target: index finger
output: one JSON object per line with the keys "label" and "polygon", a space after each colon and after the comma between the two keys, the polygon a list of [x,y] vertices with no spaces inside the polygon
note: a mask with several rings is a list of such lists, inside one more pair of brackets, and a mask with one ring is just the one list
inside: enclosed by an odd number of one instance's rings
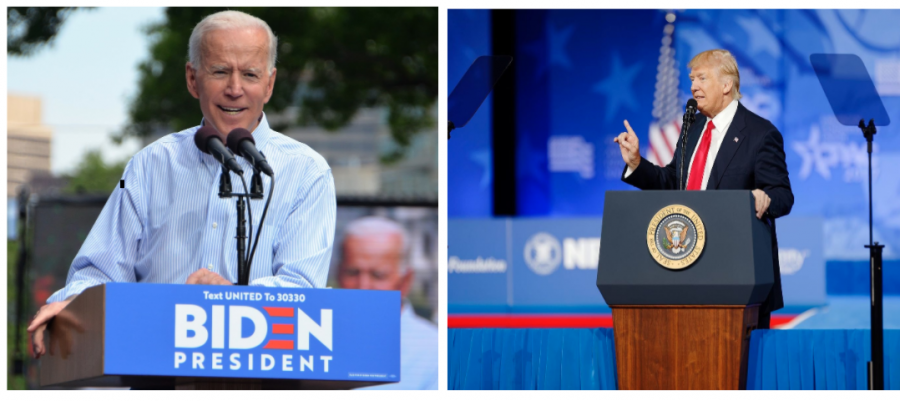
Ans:
{"label": "index finger", "polygon": [[55,315],[46,310],[42,310],[37,314],[29,325],[26,330],[27,332],[32,333],[39,328],[47,323],[51,318],[55,316]]}
{"label": "index finger", "polygon": [[632,128],[627,120],[624,120],[624,124],[627,130],[630,135],[635,135],[635,134]]}
{"label": "index finger", "polygon": [[41,328],[35,332],[32,341],[32,356],[36,359],[41,357],[44,353],[43,333],[44,329],[42,325]]}

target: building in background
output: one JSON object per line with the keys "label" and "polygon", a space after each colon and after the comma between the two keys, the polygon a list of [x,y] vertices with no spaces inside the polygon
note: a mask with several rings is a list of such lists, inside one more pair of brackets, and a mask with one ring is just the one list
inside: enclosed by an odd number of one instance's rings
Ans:
{"label": "building in background", "polygon": [[7,163],[7,198],[14,198],[18,193],[22,185],[28,183],[34,176],[49,176],[52,135],[52,131],[50,127],[43,125],[41,118],[41,98],[17,95],[8,95],[7,106],[8,110],[7,125],[7,150],[8,154]]}
{"label": "building in background", "polygon": [[387,120],[387,111],[381,108],[360,109],[348,125],[335,131],[328,131],[318,126],[299,126],[294,124],[296,109],[290,109],[281,116],[271,116],[270,123],[275,124],[284,121],[288,127],[282,133],[307,145],[322,155],[331,167],[338,196],[368,196],[436,199],[438,183],[436,126],[415,136],[404,157],[394,163],[383,163],[380,158],[395,147]]}

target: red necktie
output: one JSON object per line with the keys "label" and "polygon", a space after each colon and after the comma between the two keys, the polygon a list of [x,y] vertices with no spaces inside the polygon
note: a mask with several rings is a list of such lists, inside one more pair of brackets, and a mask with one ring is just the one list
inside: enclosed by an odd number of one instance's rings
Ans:
{"label": "red necktie", "polygon": [[703,179],[706,164],[711,141],[711,132],[715,127],[711,119],[701,139],[700,145],[693,163],[691,167],[687,186],[687,190],[700,190]]}

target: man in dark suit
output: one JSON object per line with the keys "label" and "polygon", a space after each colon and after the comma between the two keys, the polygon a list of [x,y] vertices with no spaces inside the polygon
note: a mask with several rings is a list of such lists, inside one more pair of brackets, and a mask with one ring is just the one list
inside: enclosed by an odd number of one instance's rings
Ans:
{"label": "man in dark suit", "polygon": [[679,189],[683,187],[688,190],[743,189],[752,190],[757,218],[764,220],[771,229],[775,282],[770,293],[759,309],[759,328],[769,328],[771,312],[783,307],[780,273],[774,219],[789,214],[794,201],[785,160],[782,135],[769,121],[753,113],[740,104],[740,79],[737,64],[733,56],[726,50],[716,49],[697,54],[689,63],[692,95],[696,100],[701,114],[690,128],[687,137],[683,182],[679,183],[679,173],[681,166],[681,142],[677,144],[672,161],[665,167],[656,166],[640,156],[638,139],[627,121],[624,122],[627,132],[622,133],[614,140],[619,144],[622,156],[626,164],[621,180],[641,189]]}

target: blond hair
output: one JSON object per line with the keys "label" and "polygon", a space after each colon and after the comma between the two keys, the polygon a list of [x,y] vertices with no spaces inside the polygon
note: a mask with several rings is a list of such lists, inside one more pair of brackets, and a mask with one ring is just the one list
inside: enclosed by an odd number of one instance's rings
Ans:
{"label": "blond hair", "polygon": [[718,67],[719,77],[730,79],[733,85],[731,93],[733,99],[737,100],[741,99],[740,86],[740,78],[738,66],[735,58],[728,50],[720,49],[715,49],[702,52],[696,55],[688,64],[688,68],[693,69],[700,66]]}

